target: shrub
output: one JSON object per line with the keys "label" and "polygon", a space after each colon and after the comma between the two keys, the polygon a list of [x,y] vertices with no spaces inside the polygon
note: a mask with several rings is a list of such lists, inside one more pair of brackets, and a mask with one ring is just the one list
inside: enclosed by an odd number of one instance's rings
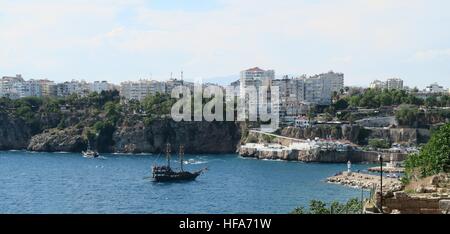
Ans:
{"label": "shrub", "polygon": [[376,148],[385,149],[390,148],[390,143],[385,139],[369,139],[369,146],[374,147],[372,148]]}
{"label": "shrub", "polygon": [[450,123],[443,126],[434,132],[430,140],[421,150],[418,154],[413,154],[409,156],[405,162],[406,176],[407,179],[410,179],[416,176],[421,177],[425,177],[437,174],[443,172],[450,172]]}

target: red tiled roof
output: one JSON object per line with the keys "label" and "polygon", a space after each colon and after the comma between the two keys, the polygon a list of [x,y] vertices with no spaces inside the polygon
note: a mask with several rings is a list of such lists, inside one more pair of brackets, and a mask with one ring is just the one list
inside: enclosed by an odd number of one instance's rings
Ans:
{"label": "red tiled roof", "polygon": [[263,70],[258,67],[253,67],[255,68],[251,68],[246,71],[256,72],[261,71],[265,71]]}

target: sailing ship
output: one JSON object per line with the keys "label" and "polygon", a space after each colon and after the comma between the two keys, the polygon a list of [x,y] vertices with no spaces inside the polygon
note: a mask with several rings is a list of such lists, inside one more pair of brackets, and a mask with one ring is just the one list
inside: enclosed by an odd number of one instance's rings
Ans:
{"label": "sailing ship", "polygon": [[83,157],[90,158],[96,158],[100,156],[98,152],[94,150],[92,150],[90,144],[88,140],[88,146],[86,151],[82,151],[82,153]]}
{"label": "sailing ship", "polygon": [[170,165],[171,159],[171,147],[169,143],[166,146],[166,151],[167,165],[161,166],[152,166],[152,176],[155,182],[164,182],[187,181],[191,181],[196,179],[205,169],[200,170],[194,172],[184,171],[183,167],[184,159],[184,146],[180,145],[179,153],[180,161],[180,171],[176,171],[172,169]]}

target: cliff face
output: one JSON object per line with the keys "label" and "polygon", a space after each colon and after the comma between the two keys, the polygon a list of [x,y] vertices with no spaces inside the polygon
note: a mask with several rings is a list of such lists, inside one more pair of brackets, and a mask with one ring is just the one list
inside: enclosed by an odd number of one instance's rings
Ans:
{"label": "cliff face", "polygon": [[232,122],[177,122],[166,120],[152,122],[149,127],[145,127],[143,123],[138,123],[132,126],[120,126],[115,132],[113,136],[114,144],[113,148],[115,152],[130,153],[139,153],[144,152],[159,153],[164,151],[166,142],[172,143],[172,149],[177,149],[180,143],[184,145],[186,153],[234,153],[240,140],[241,132],[239,124]]}
{"label": "cliff face", "polygon": [[31,137],[31,131],[26,125],[23,120],[16,118],[11,117],[9,114],[0,112],[0,150],[23,149],[27,148],[28,143]]}
{"label": "cliff face", "polygon": [[47,130],[40,134],[33,136],[27,149],[31,151],[48,152],[80,152],[86,149],[86,143],[82,136],[82,129],[72,128],[68,128],[61,130],[57,129],[53,129]]}
{"label": "cliff face", "polygon": [[[166,143],[172,143],[172,151],[176,152],[180,144],[184,144],[186,153],[234,153],[240,140],[241,132],[239,124],[232,122],[182,122],[178,123],[170,120],[157,120],[146,126],[141,122],[128,126],[118,126],[112,135],[113,145],[102,146],[103,152],[132,153],[159,153],[164,151]],[[73,127],[61,130],[57,129],[51,129],[32,137],[28,150],[35,151],[56,152],[60,151],[71,152],[79,152],[86,149],[87,143],[83,136],[83,130]]]}
{"label": "cliff face", "polygon": [[351,126],[349,125],[336,126],[328,125],[323,125],[321,126],[315,126],[311,128],[301,128],[289,127],[282,129],[281,134],[283,136],[294,138],[303,139],[313,139],[317,137],[322,138],[326,138],[330,137],[336,139],[348,140],[352,142],[358,143],[358,140],[360,132],[360,127],[356,125]]}

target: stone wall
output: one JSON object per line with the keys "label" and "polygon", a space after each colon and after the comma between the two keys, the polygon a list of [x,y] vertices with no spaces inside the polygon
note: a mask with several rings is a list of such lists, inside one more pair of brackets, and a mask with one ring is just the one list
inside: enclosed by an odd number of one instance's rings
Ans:
{"label": "stone wall", "polygon": [[402,191],[394,193],[394,197],[390,198],[384,199],[383,203],[384,211],[387,213],[392,213],[393,211],[398,212],[402,214],[443,214],[439,204],[441,200],[444,200],[444,198],[436,197],[417,197],[411,196],[407,194]]}

